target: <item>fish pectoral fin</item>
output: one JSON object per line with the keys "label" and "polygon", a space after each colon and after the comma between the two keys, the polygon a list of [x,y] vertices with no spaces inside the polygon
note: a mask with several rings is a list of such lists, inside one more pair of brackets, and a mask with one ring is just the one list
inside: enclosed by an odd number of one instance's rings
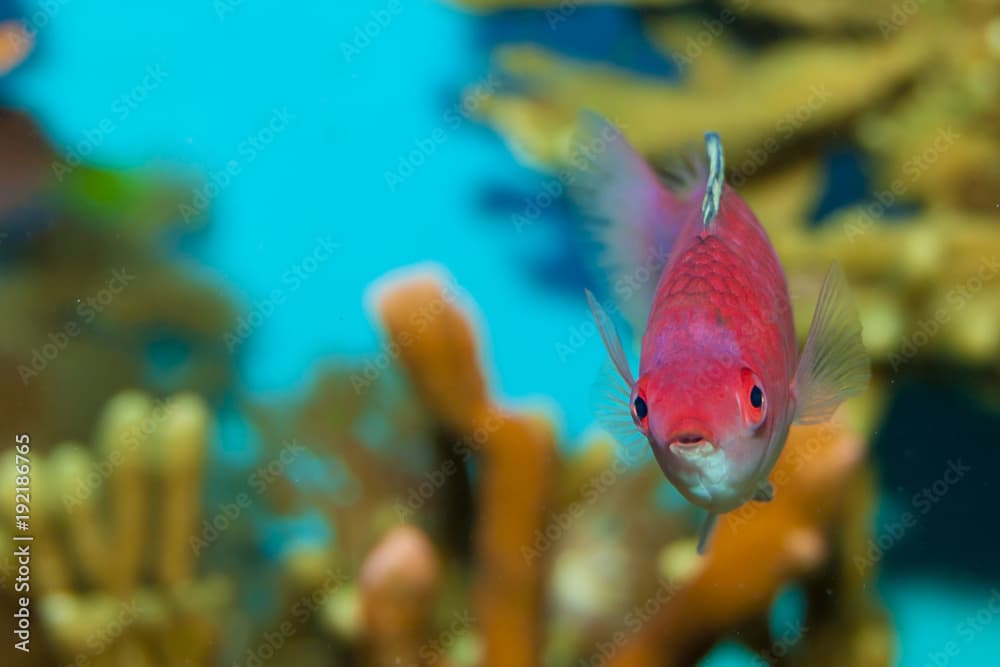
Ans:
{"label": "fish pectoral fin", "polygon": [[[641,450],[648,442],[647,438],[638,428],[633,420],[631,412],[631,388],[621,376],[609,359],[603,363],[600,372],[591,387],[591,407],[598,425],[611,435],[619,443],[630,456]],[[650,454],[652,450],[646,449]]]}
{"label": "fish pectoral fin", "polygon": [[707,551],[708,543],[715,531],[719,515],[715,513],[709,513],[701,526],[698,540],[697,551],[698,555],[704,555]]}
{"label": "fish pectoral fin", "polygon": [[870,360],[862,342],[860,321],[842,270],[837,262],[833,262],[822,285],[810,328],[799,362],[792,389],[796,401],[795,424],[815,424],[827,421],[836,409],[846,398],[864,392],[870,380]]}
{"label": "fish pectoral fin", "polygon": [[589,290],[585,290],[587,301],[600,334],[609,355],[618,372],[628,385],[630,392],[635,383],[625,353],[616,329],[612,320],[594,296]]}
{"label": "fish pectoral fin", "polygon": [[768,481],[763,481],[753,496],[753,500],[761,502],[770,502],[774,497],[774,489],[772,484]]}

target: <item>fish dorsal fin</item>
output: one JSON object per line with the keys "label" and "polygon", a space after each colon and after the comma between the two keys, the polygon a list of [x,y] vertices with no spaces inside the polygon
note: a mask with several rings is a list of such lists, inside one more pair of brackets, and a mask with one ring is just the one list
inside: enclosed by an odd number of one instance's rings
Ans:
{"label": "fish dorsal fin", "polygon": [[842,270],[837,262],[833,262],[822,285],[810,328],[800,359],[793,386],[796,403],[795,423],[814,424],[827,421],[842,401],[864,391],[870,381],[870,362],[861,337],[862,328]]}
{"label": "fish dorsal fin", "polygon": [[718,134],[714,132],[706,132],[705,139],[709,163],[707,180],[702,207],[702,220],[704,229],[708,229],[719,211],[725,181],[724,174],[724,154],[721,140]]}
{"label": "fish dorsal fin", "polygon": [[659,276],[675,240],[692,206],[697,206],[697,200],[692,201],[692,192],[700,183],[697,165],[679,161],[667,187],[615,126],[597,114],[584,112],[579,117],[570,155],[571,165],[566,177],[569,194],[583,215],[586,228],[600,248],[599,264],[609,285],[627,285],[627,292],[619,292],[617,304],[635,332],[640,332],[645,328]]}

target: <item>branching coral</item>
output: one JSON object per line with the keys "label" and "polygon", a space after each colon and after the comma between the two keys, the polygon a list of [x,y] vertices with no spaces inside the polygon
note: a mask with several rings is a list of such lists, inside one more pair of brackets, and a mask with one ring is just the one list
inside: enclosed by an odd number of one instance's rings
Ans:
{"label": "branching coral", "polygon": [[[841,261],[856,291],[865,326],[865,340],[883,374],[894,373],[911,361],[955,363],[991,368],[1000,348],[1000,301],[995,258],[1000,257],[1000,234],[996,225],[999,146],[992,134],[1000,91],[1000,28],[987,3],[971,0],[946,7],[937,3],[845,2],[796,3],[783,0],[745,3],[734,0],[721,7],[688,3],[688,12],[643,15],[647,38],[680,69],[681,82],[672,83],[609,66],[580,62],[534,46],[503,46],[496,53],[497,66],[518,85],[478,99],[482,117],[505,136],[519,157],[557,170],[567,157],[576,114],[583,108],[599,111],[621,126],[630,140],[656,164],[709,129],[719,131],[726,143],[729,180],[745,195],[768,228],[788,273],[800,321],[808,318],[819,280],[832,258]],[[849,144],[859,148],[875,192],[867,202],[833,212],[818,229],[812,220],[824,191],[826,146]]]}
{"label": "branching coral", "polygon": [[[792,581],[824,581],[825,595],[836,601],[846,594],[853,608],[851,614],[866,613],[866,622],[856,624],[831,612],[827,603],[807,611],[809,630],[796,650],[805,653],[815,639],[812,630],[836,634],[847,645],[853,646],[846,661],[832,660],[832,656],[806,663],[812,665],[831,664],[884,665],[890,662],[891,635],[885,623],[871,624],[866,611],[873,609],[871,601],[857,594],[867,582],[851,575],[852,562],[840,562],[843,547],[860,546],[846,540],[857,519],[866,519],[870,494],[856,494],[863,451],[862,445],[834,425],[794,429],[783,455],[771,477],[777,494],[771,503],[752,503],[722,518],[709,554],[693,564],[688,550],[668,547],[665,566],[668,572],[681,576],[650,620],[609,664],[619,667],[694,664],[721,638],[749,627],[761,627],[778,592]],[[775,638],[750,634],[755,640],[751,648],[774,657]],[[827,626],[833,623],[840,624],[835,631]],[[858,633],[857,643],[849,631]]]}
{"label": "branching coral", "polygon": [[479,515],[475,535],[477,566],[477,603],[484,646],[484,665],[536,664],[540,641],[542,562],[524,558],[523,550],[543,526],[556,443],[552,427],[544,419],[508,412],[488,398],[477,360],[478,348],[469,323],[454,304],[454,294],[431,278],[417,278],[385,292],[378,307],[391,339],[400,349],[400,360],[432,415],[459,440],[478,451],[482,465],[478,496]]}
{"label": "branching coral", "polygon": [[119,391],[136,386],[158,394],[188,390],[211,396],[228,383],[234,358],[223,346],[224,333],[235,328],[235,310],[213,287],[172,260],[159,248],[161,237],[176,218],[176,185],[156,179],[103,171],[79,164],[57,177],[54,170],[61,162],[28,118],[8,112],[0,116],[0,134],[7,148],[0,162],[0,173],[9,185],[0,195],[0,239],[4,250],[0,308],[20,314],[0,330],[0,393],[4,404],[35,425],[38,443],[58,442],[88,431],[104,402]]}
{"label": "branching coral", "polygon": [[[665,508],[656,500],[665,485],[650,458],[617,452],[606,438],[595,437],[575,455],[556,455],[553,428],[542,416],[526,416],[497,406],[485,388],[476,339],[451,282],[422,273],[382,287],[376,306],[389,338],[388,346],[441,435],[434,471],[452,470],[425,488],[420,503],[407,505],[408,487],[397,488],[395,506],[411,510],[380,521],[381,539],[351,540],[293,570],[317,572],[346,561],[343,583],[317,596],[321,627],[344,643],[344,650],[366,664],[381,665],[399,659],[416,664],[570,664],[593,657],[595,646],[614,645],[613,660],[623,664],[691,664],[719,641],[749,627],[764,628],[772,603],[784,586],[800,582],[808,592],[833,590],[837,604],[810,603],[810,630],[787,658],[816,653],[815,643],[835,635],[845,639],[840,654],[865,665],[886,665],[890,633],[866,588],[869,576],[851,576],[849,558],[862,549],[872,500],[862,459],[863,444],[838,425],[796,430],[774,477],[779,499],[770,505],[753,504],[725,519],[708,558],[699,563],[693,553],[693,514],[680,502]],[[428,523],[437,514],[469,518],[475,541],[470,553],[440,530],[454,519]],[[761,630],[749,646],[764,653],[773,639]],[[445,506],[430,503],[454,484],[460,489]],[[449,612],[468,610],[468,619],[454,629]],[[477,484],[466,487],[465,466],[475,467]],[[309,440],[325,441],[320,427]],[[352,555],[361,546],[364,558]]]}
{"label": "branching coral", "polygon": [[[208,665],[219,649],[223,615],[230,602],[231,586],[226,577],[206,577],[198,572],[192,545],[200,515],[201,479],[210,426],[206,406],[192,395],[179,395],[157,404],[139,393],[123,393],[111,401],[103,412],[93,449],[74,443],[61,444],[49,455],[33,454],[31,530],[33,534],[34,566],[31,592],[41,629],[62,664],[116,665]],[[14,508],[12,479],[5,475],[3,512]],[[4,464],[13,467],[11,451]],[[6,516],[5,525],[13,525],[12,517]]]}

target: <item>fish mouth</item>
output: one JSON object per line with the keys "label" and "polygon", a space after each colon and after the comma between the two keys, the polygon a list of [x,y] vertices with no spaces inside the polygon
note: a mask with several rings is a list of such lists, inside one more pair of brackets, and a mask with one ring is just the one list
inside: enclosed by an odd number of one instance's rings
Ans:
{"label": "fish mouth", "polygon": [[695,457],[704,456],[713,453],[717,450],[717,446],[712,441],[702,440],[697,443],[691,444],[683,444],[672,442],[668,445],[671,452],[678,455],[686,457]]}
{"label": "fish mouth", "polygon": [[673,453],[686,456],[693,455],[704,455],[714,451],[717,447],[710,435],[706,432],[702,430],[685,430],[673,434],[668,440],[668,447]]}

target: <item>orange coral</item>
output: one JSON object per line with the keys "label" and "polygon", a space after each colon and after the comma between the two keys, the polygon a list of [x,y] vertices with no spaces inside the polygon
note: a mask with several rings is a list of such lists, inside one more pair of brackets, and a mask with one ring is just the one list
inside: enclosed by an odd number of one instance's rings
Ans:
{"label": "orange coral", "polygon": [[488,396],[479,366],[476,340],[468,320],[455,305],[457,290],[433,277],[421,276],[395,284],[383,293],[378,308],[398,358],[433,416],[468,449],[481,455],[483,464],[479,498],[480,514],[475,537],[478,572],[476,609],[485,652],[482,665],[528,665],[537,664],[542,623],[540,615],[543,575],[542,559],[525,559],[524,552],[544,524],[555,454],[555,435],[547,421],[510,413],[497,406]]}
{"label": "orange coral", "polygon": [[[839,427],[828,425],[794,428],[771,478],[777,494],[771,503],[752,503],[722,518],[707,556],[692,564],[683,584],[679,585],[630,644],[624,647],[610,664],[614,667],[636,667],[695,663],[720,639],[765,620],[772,602],[784,585],[819,573],[825,567],[847,512],[849,484],[858,476],[863,450],[862,444]],[[676,554],[675,564],[687,554]]]}

